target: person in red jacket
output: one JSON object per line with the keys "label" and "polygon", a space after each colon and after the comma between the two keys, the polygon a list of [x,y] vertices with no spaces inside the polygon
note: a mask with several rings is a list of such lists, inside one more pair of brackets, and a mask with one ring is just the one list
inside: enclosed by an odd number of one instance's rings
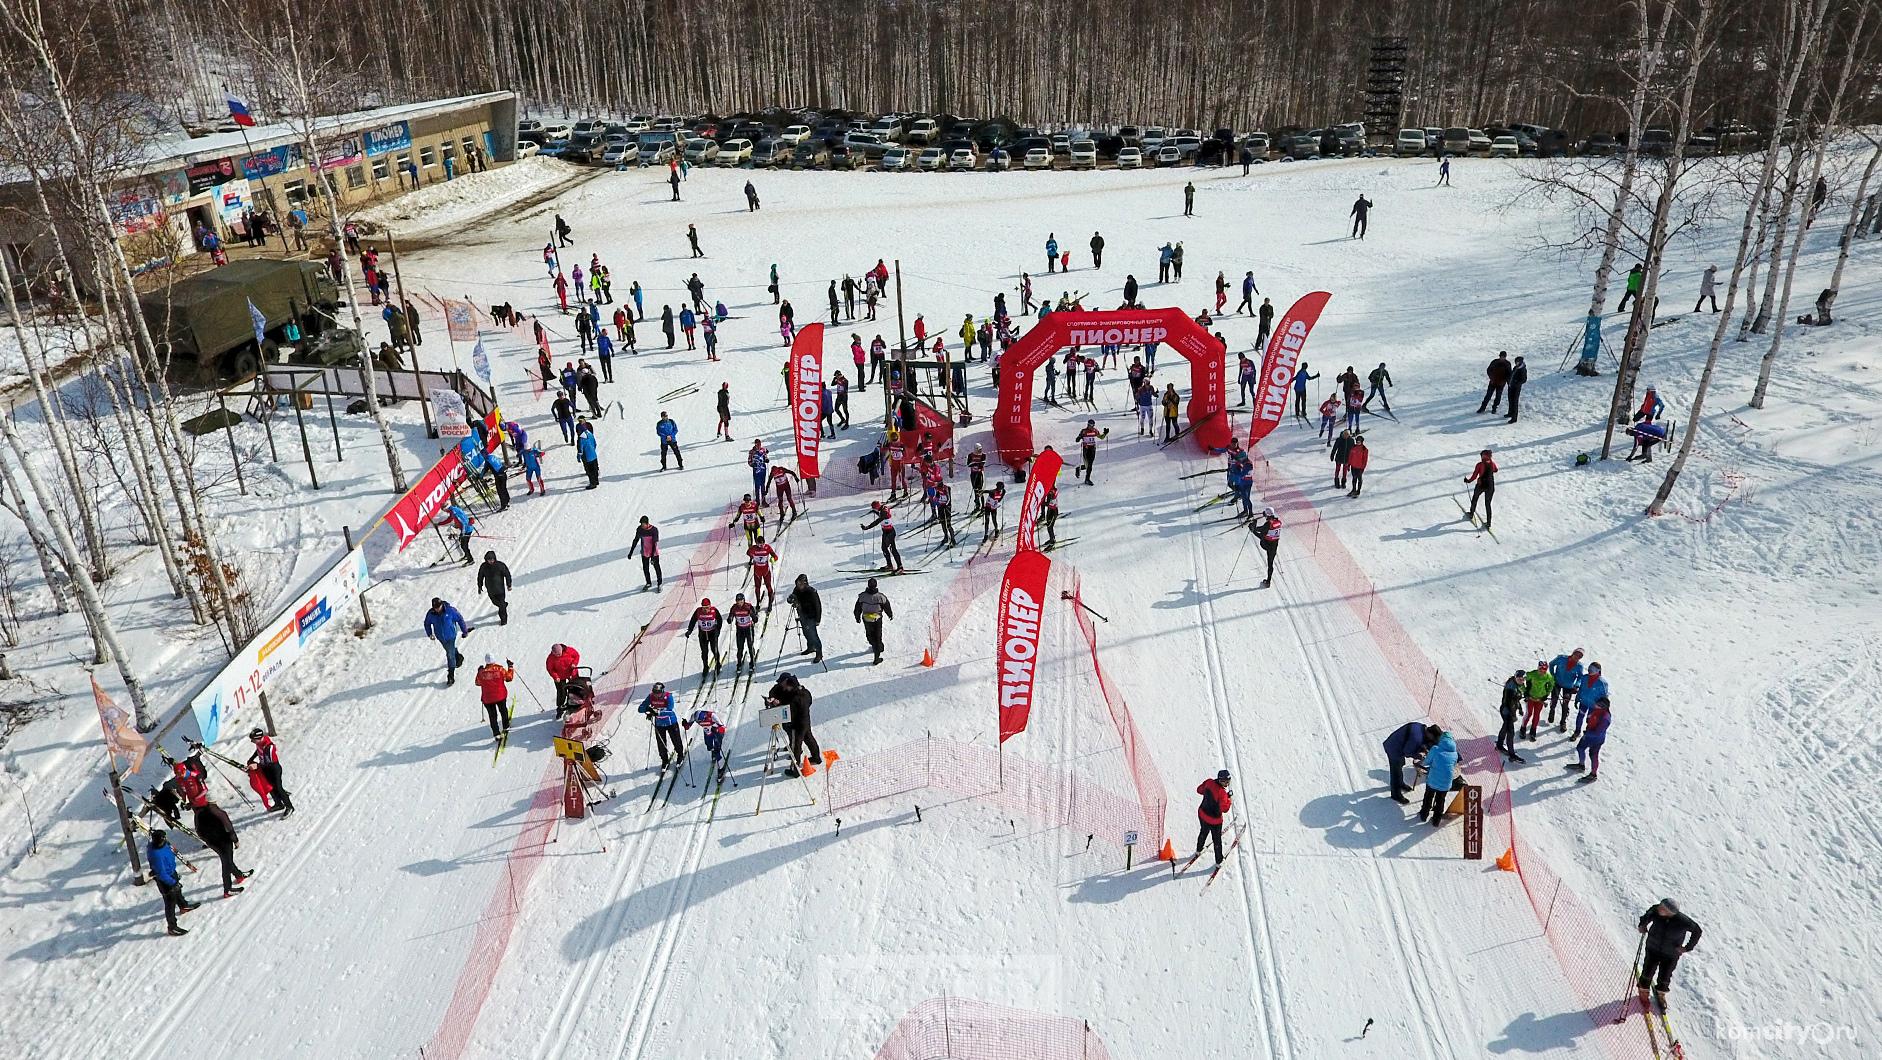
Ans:
{"label": "person in red jacket", "polygon": [[511,714],[507,682],[515,678],[513,663],[506,660],[502,665],[496,662],[494,655],[486,653],[484,663],[476,672],[474,679],[480,690],[481,700],[489,721],[493,738],[499,740],[508,732]]}
{"label": "person in red jacket", "polygon": [[278,748],[263,729],[258,727],[251,730],[249,737],[255,748],[247,762],[248,766],[259,771],[270,789],[273,803],[270,809],[279,810],[283,818],[293,815],[295,809],[291,800],[291,794],[283,787],[284,779]]}
{"label": "person in red jacket", "polygon": [[545,667],[554,684],[556,701],[559,707],[564,698],[567,682],[576,675],[577,668],[580,664],[580,656],[576,649],[568,645],[557,643],[552,646],[545,662]]}
{"label": "person in red jacket", "polygon": [[702,598],[701,604],[696,608],[690,619],[684,635],[691,636],[697,628],[702,662],[702,673],[722,670],[723,662],[719,639],[722,614],[711,602],[709,598]]}
{"label": "person in red jacket", "polygon": [[735,637],[735,674],[744,669],[748,654],[755,670],[757,651],[755,645],[757,610],[746,598],[743,592],[735,594],[735,602],[727,609],[726,618],[733,626]]}
{"label": "person in red jacket", "polygon": [[1212,841],[1216,865],[1223,863],[1222,829],[1224,818],[1232,806],[1230,771],[1223,769],[1212,779],[1203,781],[1196,790],[1203,798],[1198,810],[1200,828],[1195,855],[1200,857],[1205,841]]}
{"label": "person in red jacket", "polygon": [[760,533],[753,544],[746,549],[754,581],[754,602],[768,611],[775,605],[775,589],[773,583],[773,565],[780,559],[777,550],[766,542],[764,535]]}
{"label": "person in red jacket", "polygon": [[1356,498],[1361,495],[1364,474],[1369,462],[1369,450],[1363,434],[1358,434],[1353,437],[1352,445],[1348,455],[1348,467],[1351,487],[1348,497]]}
{"label": "person in red jacket", "polygon": [[1495,491],[1495,476],[1498,469],[1491,449],[1485,449],[1480,452],[1480,459],[1469,476],[1464,480],[1466,484],[1476,483],[1467,515],[1467,519],[1475,518],[1478,501],[1482,500],[1485,509],[1483,523],[1485,531],[1490,529],[1492,517],[1492,504]]}

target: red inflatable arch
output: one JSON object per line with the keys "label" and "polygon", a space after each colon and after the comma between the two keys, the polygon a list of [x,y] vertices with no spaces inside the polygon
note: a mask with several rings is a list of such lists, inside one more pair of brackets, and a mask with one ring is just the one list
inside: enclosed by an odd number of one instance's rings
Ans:
{"label": "red inflatable arch", "polygon": [[1025,466],[1035,453],[1031,421],[1034,371],[1067,346],[1095,346],[1110,343],[1136,347],[1154,341],[1171,346],[1191,363],[1191,391],[1187,409],[1191,435],[1204,450],[1227,447],[1233,432],[1224,411],[1226,347],[1177,308],[1143,310],[1052,313],[1023,335],[1001,358],[1001,377],[993,431],[1001,460],[1016,470]]}

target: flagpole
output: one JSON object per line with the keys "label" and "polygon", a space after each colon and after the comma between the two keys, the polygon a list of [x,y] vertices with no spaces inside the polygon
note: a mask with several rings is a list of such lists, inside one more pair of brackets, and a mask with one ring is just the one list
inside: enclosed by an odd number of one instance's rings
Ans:
{"label": "flagpole", "polygon": [[[236,122],[246,150],[242,170],[244,179],[247,179],[246,162],[256,156],[247,132],[247,126]],[[284,219],[276,217],[277,233],[280,239],[285,253],[292,254],[286,235],[286,227]],[[264,177],[261,181],[261,187],[267,198],[271,215],[278,212],[271,190],[267,188]],[[223,86],[225,93],[225,107],[232,92],[226,82]],[[232,121],[234,116],[231,110]]]}

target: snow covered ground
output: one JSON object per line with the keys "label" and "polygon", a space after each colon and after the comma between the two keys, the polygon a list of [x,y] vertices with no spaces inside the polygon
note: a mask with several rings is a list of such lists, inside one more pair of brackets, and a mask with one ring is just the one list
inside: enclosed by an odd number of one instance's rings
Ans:
{"label": "snow covered ground", "polygon": [[[639,358],[620,357],[600,437],[603,488],[587,493],[566,447],[549,454],[550,492],[489,520],[489,542],[519,579],[505,628],[428,539],[376,566],[373,632],[300,664],[275,709],[299,814],[284,822],[232,804],[256,878],[246,894],[189,916],[189,938],[165,939],[154,892],[130,886],[101,786],[96,725],[69,660],[30,664],[69,698],[6,748],[42,833],[0,879],[0,1032],[28,1056],[246,1055],[636,1057],[872,1055],[904,1013],[943,994],[1087,1021],[1112,1056],[1646,1056],[1640,1024],[1607,1030],[1562,961],[1605,960],[1618,998],[1640,911],[1668,894],[1707,929],[1676,980],[1674,1016],[1691,1057],[1873,1056],[1878,1038],[1878,745],[1862,697],[1880,679],[1874,244],[1859,244],[1833,328],[1792,333],[1767,411],[1743,409],[1762,342],[1732,346],[1673,514],[1641,516],[1664,464],[1572,464],[1597,445],[1610,382],[1556,371],[1585,311],[1588,259],[1544,249],[1570,221],[1520,195],[1515,164],[1469,160],[1439,189],[1430,163],[1368,159],[1211,172],[885,175],[695,171],[675,205],[656,172],[609,173],[514,214],[474,222],[456,194],[409,221],[439,234],[404,263],[406,284],[546,313],[559,361],[576,355],[541,272],[539,249],[556,210],[575,227],[566,261],[601,254],[620,298],[637,278],[649,294]],[[758,689],[742,701],[720,680],[709,696],[732,727],[737,788],[680,787],[650,812],[647,742],[631,717],[613,741],[616,800],[542,841],[557,798],[541,658],[559,640],[604,667],[654,611],[626,549],[640,513],[662,525],[669,585],[750,483],[741,458],[752,436],[789,450],[767,269],[775,262],[801,323],[820,318],[827,282],[899,256],[908,309],[945,335],[1029,270],[1042,296],[1073,289],[1108,307],[1132,272],[1147,304],[1199,309],[1248,268],[1279,310],[1314,288],[1334,296],[1304,355],[1321,397],[1340,368],[1391,365],[1395,419],[1366,419],[1373,455],[1363,499],[1337,492],[1311,430],[1285,424],[1265,443],[1264,496],[1288,517],[1276,587],[1264,591],[1219,509],[1192,510],[1219,488],[1200,452],[1134,438],[1119,372],[1101,378],[1097,416],[1112,431],[1091,487],[1064,479],[1058,575],[1076,567],[1099,624],[1099,651],[1170,791],[1169,832],[1187,854],[1196,782],[1229,767],[1248,834],[1216,885],[1047,825],[986,800],[927,790],[826,815],[821,786],[763,778],[757,697],[797,645],[781,610],[768,628]],[[928,670],[920,650],[965,557],[904,540],[913,575],[884,582],[895,606],[888,660],[873,668],[848,612],[875,547],[853,461],[872,444],[871,389],[851,397],[857,424],[830,447],[823,493],[780,541],[782,583],[807,572],[823,592],[829,671],[803,665],[821,740],[859,763],[923,734],[986,748],[992,737],[992,595],[975,600]],[[1617,717],[1598,785],[1573,785],[1567,739],[1548,734],[1509,773],[1525,862],[1549,868],[1596,929],[1541,923],[1513,874],[1460,859],[1457,822],[1433,833],[1384,797],[1383,736],[1442,695],[1407,679],[1381,616],[1391,616],[1493,733],[1498,682],[1513,668],[1579,645],[1607,670]],[[224,498],[228,524],[293,549],[305,571],[390,499],[365,426],[342,422],[345,457],[320,495],[285,458],[258,503]],[[1117,778],[1119,752],[1069,613],[1050,614],[1034,726],[1006,746],[1011,766]],[[515,659],[527,685],[511,750],[493,767],[473,686],[445,688],[419,616],[431,595],[452,599],[479,628],[464,649]],[[731,311],[717,364],[664,347],[653,319],[694,269]],[[168,643],[163,599],[137,608],[140,660],[173,703],[218,662],[213,643]],[[1658,328],[1646,371],[1681,422],[1713,318],[1704,314]],[[539,439],[555,437],[524,336],[490,332],[500,400]],[[1738,223],[1728,213],[1680,242],[1665,278],[1667,316],[1677,316],[1705,264],[1729,265]],[[1532,362],[1521,422],[1475,413],[1486,361],[1503,348]],[[1452,502],[1480,447],[1501,461],[1496,540],[1472,531]],[[1797,289],[1815,291],[1834,262],[1836,198],[1809,236]],[[681,423],[687,470],[658,472],[652,421],[665,408]],[[675,641],[659,670],[685,701],[698,687],[694,649]],[[897,335],[888,313],[830,329],[827,357],[846,368],[849,333]],[[739,444],[706,441],[719,382],[731,382]],[[993,392],[976,365],[966,445],[986,441]],[[1065,446],[1088,413],[1039,408],[1037,436]],[[409,468],[436,455],[408,407],[397,412]],[[1156,246],[1184,241],[1185,279],[1156,285]],[[1049,232],[1074,254],[1065,280],[1037,273]],[[1347,207],[1361,192],[1376,203],[1366,240],[1347,238]],[[1247,316],[1220,324],[1232,351],[1251,346],[1256,326]],[[740,588],[740,566],[708,573],[715,604]],[[1343,548],[1377,592],[1355,596],[1337,564]],[[1101,271],[1084,250],[1093,229],[1108,241]],[[1165,358],[1158,378],[1187,386],[1181,359]],[[1182,217],[1181,184],[1194,178],[1198,216]],[[686,224],[697,223],[706,258],[688,260]],[[740,189],[750,178],[766,205],[747,214]],[[185,887],[208,897],[214,857]],[[444,363],[431,328],[422,362]],[[240,444],[266,455],[252,423]]]}

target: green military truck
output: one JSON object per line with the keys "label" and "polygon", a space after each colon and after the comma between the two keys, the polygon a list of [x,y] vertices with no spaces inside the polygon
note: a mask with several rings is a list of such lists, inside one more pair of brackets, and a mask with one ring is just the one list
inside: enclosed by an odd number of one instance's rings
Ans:
{"label": "green military truck", "polygon": [[[356,364],[361,344],[352,330],[335,325],[335,315],[341,306],[338,289],[322,265],[309,261],[254,259],[234,262],[140,295],[142,309],[161,352],[167,355],[172,377],[184,382],[204,384],[241,379],[256,372],[265,363]],[[250,303],[263,316],[265,343],[258,349]]]}

